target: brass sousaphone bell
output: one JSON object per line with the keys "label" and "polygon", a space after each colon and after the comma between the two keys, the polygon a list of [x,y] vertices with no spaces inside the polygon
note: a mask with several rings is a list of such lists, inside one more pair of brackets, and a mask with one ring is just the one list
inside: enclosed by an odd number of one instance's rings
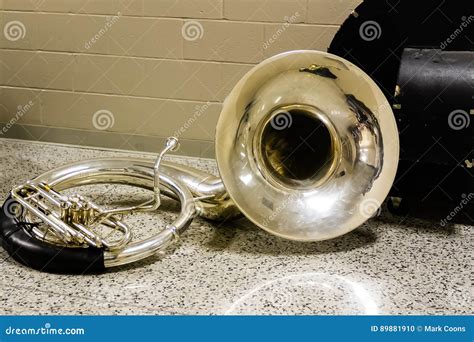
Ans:
{"label": "brass sousaphone bell", "polygon": [[[331,239],[349,232],[362,224],[376,212],[389,192],[395,177],[398,162],[399,146],[397,126],[389,104],[380,90],[368,75],[351,63],[337,56],[317,51],[290,51],[270,58],[257,65],[240,80],[225,100],[216,131],[216,157],[221,178],[187,167],[162,161],[164,153],[177,147],[177,139],[170,138],[165,149],[155,161],[140,159],[97,159],[66,165],[47,172],[14,189],[5,203],[0,219],[4,248],[18,261],[43,271],[76,273],[95,271],[140,260],[168,246],[187,228],[195,214],[211,219],[219,220],[243,214],[257,226],[272,234],[291,240],[312,241]],[[66,196],[60,191],[80,185],[102,183],[128,184],[155,191],[152,199],[140,205],[126,208],[104,209],[78,195]],[[158,210],[161,194],[181,201],[181,213],[177,219],[156,235],[144,241],[131,243],[131,233],[121,216],[126,213]],[[93,230],[102,224],[123,233],[119,241],[107,241]]]}

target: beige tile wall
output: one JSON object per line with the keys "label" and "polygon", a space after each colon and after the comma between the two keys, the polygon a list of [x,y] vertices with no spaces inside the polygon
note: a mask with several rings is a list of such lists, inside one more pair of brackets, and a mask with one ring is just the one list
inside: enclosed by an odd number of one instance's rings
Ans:
{"label": "beige tile wall", "polygon": [[[361,0],[63,0],[0,0],[0,136],[98,145],[127,149],[142,149],[157,150],[151,141],[160,141],[170,134],[178,134],[186,147],[182,153],[212,156],[212,143],[222,101],[242,75],[255,64],[276,53],[296,49],[326,49],[339,26]],[[276,39],[272,39],[286,21],[291,23]]]}

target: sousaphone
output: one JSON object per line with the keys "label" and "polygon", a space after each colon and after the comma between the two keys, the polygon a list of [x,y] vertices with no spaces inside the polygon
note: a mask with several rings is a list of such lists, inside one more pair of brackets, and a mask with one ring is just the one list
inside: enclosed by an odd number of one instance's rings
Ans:
{"label": "sousaphone", "polygon": [[[178,147],[177,138],[171,138],[156,160],[122,158],[89,160],[63,166],[45,173],[13,189],[3,208],[0,219],[3,246],[17,261],[43,271],[76,273],[101,271],[106,268],[130,263],[147,257],[168,246],[184,232],[196,214],[209,219],[222,220],[243,214],[257,226],[270,233],[286,239],[301,241],[316,241],[334,238],[355,229],[376,213],[391,188],[397,169],[399,150],[397,126],[390,106],[381,91],[368,75],[348,61],[331,54],[315,51],[290,51],[270,58],[256,66],[240,80],[225,100],[216,131],[216,155],[220,178],[180,165],[162,161],[163,154]],[[133,207],[106,209],[77,194],[66,196],[62,191],[81,185],[102,183],[127,184],[151,190],[150,200]],[[159,210],[161,193],[181,202],[181,211],[176,220],[154,236],[140,242],[132,242],[132,234],[123,217],[127,213]],[[121,237],[111,242],[96,232],[101,225],[121,232]]]}

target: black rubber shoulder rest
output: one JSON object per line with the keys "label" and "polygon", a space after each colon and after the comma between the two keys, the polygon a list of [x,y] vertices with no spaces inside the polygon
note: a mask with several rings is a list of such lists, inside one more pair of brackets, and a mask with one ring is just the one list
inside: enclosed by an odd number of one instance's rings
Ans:
{"label": "black rubber shoulder rest", "polygon": [[[69,274],[99,273],[105,271],[103,250],[91,247],[87,248],[69,248],[51,245],[35,238],[25,230],[25,224],[20,222],[12,215],[8,215],[8,209],[5,204],[0,213],[0,238],[3,247],[13,259],[29,267],[45,272]],[[14,202],[10,195],[5,202],[10,207]]]}

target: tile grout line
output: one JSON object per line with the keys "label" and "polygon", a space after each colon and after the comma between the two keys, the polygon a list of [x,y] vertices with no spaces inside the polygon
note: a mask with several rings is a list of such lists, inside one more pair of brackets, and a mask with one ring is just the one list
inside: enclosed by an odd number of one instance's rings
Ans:
{"label": "tile grout line", "polygon": [[[170,16],[165,16],[125,15],[121,13],[120,17],[140,19],[152,19],[181,21],[185,20],[208,21],[226,23],[249,24],[264,24],[273,25],[286,23],[282,20],[269,21],[249,20],[243,20],[220,18],[201,18],[194,16],[178,16],[174,17]],[[38,11],[16,10],[0,9],[0,13],[16,13],[32,15],[35,14],[57,15],[70,16],[85,16],[90,17],[94,16],[101,17],[109,17],[118,14],[116,13],[109,13],[105,14],[95,13],[81,13],[59,12]],[[339,27],[341,23],[301,22],[294,25],[305,26],[328,26]]]}

